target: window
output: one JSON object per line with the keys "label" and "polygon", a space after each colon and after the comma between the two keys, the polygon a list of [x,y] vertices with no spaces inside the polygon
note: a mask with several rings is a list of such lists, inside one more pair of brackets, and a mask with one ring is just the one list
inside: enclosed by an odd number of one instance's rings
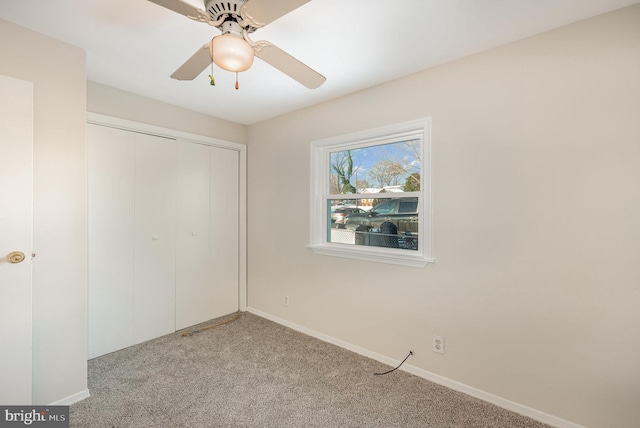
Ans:
{"label": "window", "polygon": [[312,185],[311,208],[311,242],[309,246],[315,253],[381,262],[421,267],[432,261],[431,256],[430,149],[430,119],[423,119],[358,133],[311,142],[311,181]]}

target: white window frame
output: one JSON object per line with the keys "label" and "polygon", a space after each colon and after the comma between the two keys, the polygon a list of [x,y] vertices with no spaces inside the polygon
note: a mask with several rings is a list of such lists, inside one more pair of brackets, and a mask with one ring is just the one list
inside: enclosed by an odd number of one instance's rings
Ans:
{"label": "white window frame", "polygon": [[[431,256],[432,216],[431,189],[431,117],[416,120],[311,142],[311,173],[310,242],[308,246],[314,253],[318,254],[415,267],[422,267],[435,261]],[[420,245],[417,251],[390,248],[332,243],[327,240],[328,231],[327,206],[330,199],[343,199],[346,195],[329,195],[329,153],[399,141],[404,139],[419,139],[421,143],[421,184],[419,192],[375,194],[375,198],[390,198],[419,197],[419,217],[418,222]],[[371,194],[359,195],[352,199],[371,198]]]}

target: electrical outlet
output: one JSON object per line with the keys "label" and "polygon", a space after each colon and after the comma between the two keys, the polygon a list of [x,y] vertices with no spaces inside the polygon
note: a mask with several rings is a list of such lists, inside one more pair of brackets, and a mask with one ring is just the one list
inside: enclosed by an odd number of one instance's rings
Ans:
{"label": "electrical outlet", "polygon": [[437,353],[444,354],[444,337],[435,335],[433,337],[433,345],[432,343],[433,349],[432,347],[433,352]]}
{"label": "electrical outlet", "polygon": [[289,305],[289,297],[285,295],[284,298],[284,305],[287,306]]}

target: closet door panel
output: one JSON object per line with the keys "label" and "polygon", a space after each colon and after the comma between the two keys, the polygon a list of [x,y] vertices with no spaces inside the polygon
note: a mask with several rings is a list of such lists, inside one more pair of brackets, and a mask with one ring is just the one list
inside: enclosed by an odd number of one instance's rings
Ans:
{"label": "closet door panel", "polygon": [[211,185],[210,208],[210,263],[213,283],[215,288],[215,297],[213,301],[213,312],[216,317],[237,311],[239,307],[238,295],[239,267],[238,241],[239,237],[239,153],[234,150],[212,147],[211,151],[210,178]]}
{"label": "closet door panel", "polygon": [[238,151],[96,125],[88,124],[89,284],[89,359],[237,311],[239,307],[239,168],[240,155]]}
{"label": "closet door panel", "polygon": [[135,344],[133,332],[134,314],[134,147],[135,133],[96,125],[87,124],[88,186],[88,269],[89,273],[88,308],[88,357],[92,358]]}
{"label": "closet door panel", "polygon": [[140,342],[164,335],[175,331],[175,267],[176,155],[176,144],[175,140],[137,133],[135,147],[135,294],[134,302],[136,340]]}
{"label": "closet door panel", "polygon": [[182,329],[209,320],[215,316],[212,303],[215,298],[215,290],[211,281],[209,261],[209,241],[210,153],[210,146],[177,141],[177,223],[176,227],[177,237],[176,266],[176,329]]}

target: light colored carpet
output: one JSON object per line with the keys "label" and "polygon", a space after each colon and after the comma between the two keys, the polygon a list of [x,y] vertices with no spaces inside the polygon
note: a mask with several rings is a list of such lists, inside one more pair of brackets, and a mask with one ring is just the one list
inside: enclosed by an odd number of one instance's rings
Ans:
{"label": "light colored carpet", "polygon": [[[374,372],[386,372],[390,367],[365,357],[305,335],[247,312],[235,322],[186,337],[179,332],[89,361],[89,386],[91,397],[70,407],[71,427],[143,428],[258,427],[466,427],[542,428],[546,425],[428,381],[399,370],[385,376],[373,376]],[[210,324],[230,319],[233,315],[214,320]]]}

